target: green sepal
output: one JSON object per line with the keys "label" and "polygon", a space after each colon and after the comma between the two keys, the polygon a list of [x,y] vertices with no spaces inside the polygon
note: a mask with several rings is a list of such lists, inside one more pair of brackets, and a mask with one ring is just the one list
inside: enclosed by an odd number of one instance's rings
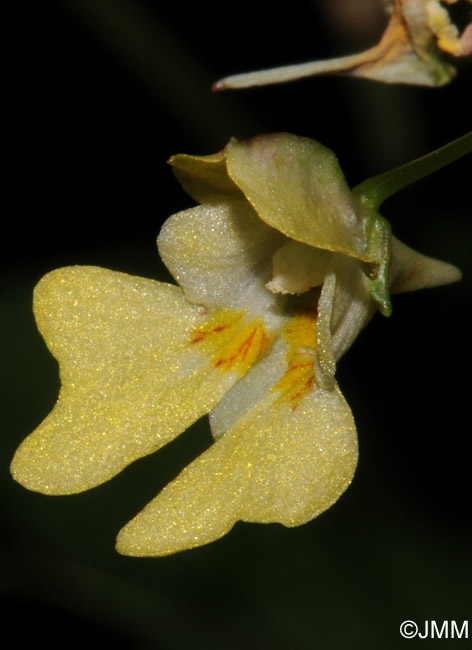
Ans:
{"label": "green sepal", "polygon": [[391,231],[389,223],[376,212],[380,205],[389,197],[405,187],[425,177],[460,158],[472,152],[472,131],[448,144],[422,157],[389,171],[366,180],[355,187],[352,191],[367,212],[366,218],[367,228],[367,257],[374,258],[377,262],[368,266],[367,274],[370,293],[382,314],[390,317],[392,309],[388,286],[388,274],[391,251]]}
{"label": "green sepal", "polygon": [[376,264],[370,265],[367,273],[369,290],[372,298],[375,302],[381,314],[388,317],[392,312],[392,307],[388,284],[388,276],[389,264],[391,256],[391,230],[389,222],[379,214],[372,210],[367,217],[367,227],[368,255],[377,259]]}

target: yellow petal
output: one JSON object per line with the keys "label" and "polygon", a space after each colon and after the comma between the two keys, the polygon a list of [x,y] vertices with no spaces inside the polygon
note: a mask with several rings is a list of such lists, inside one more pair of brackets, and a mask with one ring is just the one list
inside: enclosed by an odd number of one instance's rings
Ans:
{"label": "yellow petal", "polygon": [[[333,504],[350,483],[357,463],[357,444],[355,427],[350,410],[336,385],[330,392],[319,388],[313,380],[313,370],[288,377],[293,368],[284,360],[286,349],[277,344],[265,359],[255,366],[233,390],[242,392],[240,387],[253,373],[260,374],[260,368],[267,372],[270,361],[279,379],[255,404],[252,388],[257,382],[248,380],[245,399],[252,405],[244,415],[235,421],[219,440],[190,465],[119,533],[116,549],[123,554],[139,556],[165,555],[205,544],[220,538],[239,520],[264,523],[278,522],[287,526],[295,526],[308,522]],[[224,401],[230,412],[229,416],[223,413],[221,417],[231,420],[234,416],[231,392]],[[292,384],[298,382],[299,394]]]}
{"label": "yellow petal", "polygon": [[196,156],[185,154],[178,154],[171,157],[169,161],[178,180],[186,192],[199,203],[217,204],[231,200],[244,198],[241,192],[228,176],[224,150],[216,154],[201,156]]}
{"label": "yellow petal", "polygon": [[194,421],[209,411],[267,348],[269,343],[263,324],[258,321],[248,322],[243,312],[226,311],[210,313],[187,302],[179,287],[92,267],[73,267],[54,271],[42,280],[35,291],[35,313],[39,328],[53,354],[59,360],[62,386],[57,404],[49,416],[19,447],[12,464],[12,472],[15,479],[30,489],[52,494],[75,493],[106,481],[134,460],[154,451],[183,431]]}

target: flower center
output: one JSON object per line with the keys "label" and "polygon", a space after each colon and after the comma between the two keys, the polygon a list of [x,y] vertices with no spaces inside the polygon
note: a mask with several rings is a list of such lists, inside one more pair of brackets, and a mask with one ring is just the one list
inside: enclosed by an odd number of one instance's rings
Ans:
{"label": "flower center", "polygon": [[294,241],[290,242],[277,250],[273,257],[273,267],[272,280],[265,285],[272,293],[289,294],[299,294],[307,292],[314,287],[321,286],[324,280],[326,269],[332,256],[331,252],[315,248],[306,244]]}

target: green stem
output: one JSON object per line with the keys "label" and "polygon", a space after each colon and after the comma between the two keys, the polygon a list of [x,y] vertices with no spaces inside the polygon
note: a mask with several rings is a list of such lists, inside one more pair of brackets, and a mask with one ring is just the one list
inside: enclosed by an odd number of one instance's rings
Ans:
{"label": "green stem", "polygon": [[353,191],[367,207],[377,210],[382,203],[389,197],[405,187],[436,171],[462,157],[472,152],[472,132],[465,135],[422,157],[389,171],[370,178],[356,186]]}

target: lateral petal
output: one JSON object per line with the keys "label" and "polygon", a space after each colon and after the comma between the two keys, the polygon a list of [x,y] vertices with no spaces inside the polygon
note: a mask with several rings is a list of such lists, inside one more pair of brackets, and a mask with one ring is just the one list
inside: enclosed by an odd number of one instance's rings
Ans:
{"label": "lateral petal", "polygon": [[39,328],[53,354],[59,361],[62,386],[57,404],[45,421],[20,445],[11,467],[14,478],[30,489],[53,494],[77,493],[106,481],[133,461],[154,451],[171,440],[213,407],[269,345],[263,325],[258,322],[248,323],[244,313],[229,310],[209,313],[186,302],[180,287],[93,267],[72,267],[55,271],[46,276],[36,288],[34,309]]}
{"label": "lateral petal", "polygon": [[239,309],[243,306],[260,314],[277,312],[278,297],[273,295],[265,286],[272,276],[272,257],[275,251],[288,241],[283,235],[263,222],[245,200],[233,200],[222,204],[197,206],[174,215],[165,222],[158,238],[158,249],[161,257],[191,302],[202,304],[209,308],[219,308],[223,306]]}
{"label": "lateral petal", "polygon": [[[357,461],[357,441],[355,427],[350,409],[336,385],[333,390],[323,390],[310,380],[314,373],[308,367],[289,377],[292,367],[285,362],[283,371],[279,368],[282,355],[281,347],[275,344],[271,354],[279,379],[256,404],[250,388],[255,384],[249,380],[247,398],[252,405],[211,447],[185,469],[140,513],[120,531],[116,549],[123,554],[138,556],[165,555],[209,543],[226,534],[238,520],[262,523],[277,522],[290,527],[306,523],[331,506],[348,486],[353,476]],[[300,383],[300,395],[293,385],[293,378]],[[229,394],[223,404],[232,406]],[[259,363],[246,377],[257,371]],[[245,377],[234,390],[247,381]],[[267,358],[260,363],[267,365]]]}

